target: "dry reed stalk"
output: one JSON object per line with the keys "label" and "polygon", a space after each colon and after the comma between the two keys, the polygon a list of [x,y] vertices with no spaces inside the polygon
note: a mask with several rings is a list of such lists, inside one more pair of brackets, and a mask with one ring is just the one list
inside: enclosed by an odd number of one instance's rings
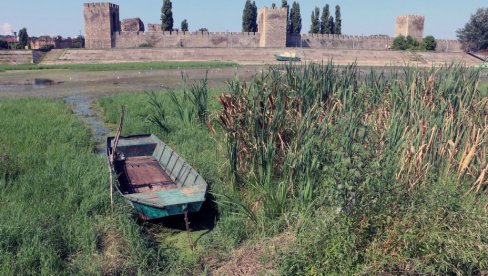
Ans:
{"label": "dry reed stalk", "polygon": [[458,179],[460,179],[464,173],[468,168],[476,153],[476,151],[479,145],[481,145],[480,141],[481,135],[482,134],[481,129],[476,130],[478,129],[474,126],[473,129],[471,137],[471,142],[473,139],[473,135],[474,137],[473,145],[471,147],[467,144],[466,143],[465,149],[461,158],[461,159],[458,171]]}

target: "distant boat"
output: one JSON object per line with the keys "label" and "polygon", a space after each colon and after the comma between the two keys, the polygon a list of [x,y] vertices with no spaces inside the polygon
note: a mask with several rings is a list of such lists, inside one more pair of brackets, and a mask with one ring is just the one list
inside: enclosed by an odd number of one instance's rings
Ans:
{"label": "distant boat", "polygon": [[148,220],[199,211],[205,199],[207,188],[207,183],[190,165],[173,150],[154,135],[146,134],[123,137],[121,136],[118,140],[113,162],[111,162],[115,137],[107,137],[107,155],[111,168],[111,173],[117,181],[115,185],[118,191],[133,207],[139,213],[141,217]]}
{"label": "distant boat", "polygon": [[300,57],[297,56],[296,53],[286,52],[279,55],[275,55],[276,60],[279,61],[292,61],[294,62],[301,61]]}
{"label": "distant boat", "polygon": [[488,62],[484,62],[475,66],[476,68],[487,69],[488,69]]}

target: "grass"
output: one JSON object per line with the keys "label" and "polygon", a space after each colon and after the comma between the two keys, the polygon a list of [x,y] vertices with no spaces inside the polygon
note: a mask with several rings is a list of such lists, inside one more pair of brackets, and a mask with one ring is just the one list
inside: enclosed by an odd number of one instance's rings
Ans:
{"label": "grass", "polygon": [[[191,112],[194,116],[190,121],[180,117],[178,106],[174,104],[175,100],[183,104],[185,95],[179,92],[164,91],[144,94],[121,94],[99,98],[98,104],[104,109],[104,116],[108,124],[117,124],[119,107],[123,104],[126,108],[123,135],[142,133],[154,133],[175,150],[197,170],[206,180],[210,184],[210,193],[223,194],[227,188],[222,181],[222,175],[227,171],[222,136],[213,134],[208,129],[216,125],[200,124],[196,110]],[[197,244],[197,253],[188,252],[189,248],[186,233],[179,231],[170,231],[163,229],[153,232],[153,237],[159,241],[159,246],[163,248],[171,248],[172,262],[168,265],[174,275],[201,273],[207,259],[211,258],[220,260],[225,258],[230,250],[243,241],[249,232],[244,226],[245,221],[240,216],[229,213],[225,216],[226,209],[222,207],[219,210],[219,218],[211,215],[213,211],[208,209],[190,219],[192,227],[202,228],[206,230],[211,229],[210,233],[198,231],[192,235]],[[208,112],[213,115],[218,108],[218,99],[219,91],[211,89],[208,93]],[[160,127],[159,121],[154,119],[154,115],[162,119],[164,128]],[[184,109],[193,109],[197,106],[185,106]],[[219,223],[213,228],[216,219]],[[186,96],[191,97],[190,91]],[[175,248],[175,243],[180,245]],[[187,250],[182,250],[185,246]]]}
{"label": "grass", "polygon": [[191,217],[196,253],[188,249],[186,233],[179,228],[164,227],[171,223],[136,225],[127,204],[118,201],[116,215],[109,214],[106,165],[103,159],[93,153],[93,144],[86,129],[60,102],[28,99],[1,101],[0,128],[8,130],[0,133],[0,200],[6,204],[0,211],[0,219],[9,223],[0,225],[0,274],[29,273],[62,274],[151,274],[192,275],[215,269],[228,259],[232,250],[245,243],[241,256],[256,254],[253,245],[285,234],[297,237],[281,241],[273,248],[259,248],[260,252],[272,252],[273,258],[255,257],[261,262],[272,261],[274,271],[284,275],[359,274],[478,274],[488,269],[488,201],[485,169],[487,152],[486,85],[478,82],[479,72],[457,66],[426,69],[404,68],[383,74],[374,70],[361,77],[355,64],[339,68],[330,63],[296,67],[284,66],[272,67],[248,83],[232,80],[223,94],[218,90],[209,90],[197,83],[186,93],[164,91],[144,94],[121,94],[100,98],[98,102],[108,124],[117,125],[120,105],[127,106],[123,134],[154,133],[184,157],[210,183],[210,195],[216,203],[209,202],[204,211]]}
{"label": "grass", "polygon": [[115,215],[110,213],[108,190],[108,174],[104,158],[96,154],[90,133],[83,124],[62,102],[43,99],[22,99],[20,100],[1,100],[0,105],[0,166],[0,198],[2,205],[0,213],[0,274],[7,275],[20,274],[24,275],[43,274],[47,275],[74,274],[90,275],[99,274],[163,274],[164,259],[161,252],[154,248],[152,241],[145,238],[124,204],[117,204]]}
{"label": "grass", "polygon": [[74,64],[52,65],[23,64],[15,65],[0,65],[0,72],[16,70],[49,70],[58,69],[84,71],[114,71],[137,70],[154,70],[177,69],[204,68],[211,68],[232,67],[237,65],[237,64],[230,62],[211,61],[205,62],[197,62],[189,61],[187,62],[140,62],[122,63],[100,64]]}
{"label": "grass", "polygon": [[[283,244],[279,260],[275,265],[281,274],[369,274],[388,273],[475,274],[488,268],[487,212],[486,159],[486,84],[478,84],[478,71],[456,66],[429,69],[401,68],[384,74],[375,70],[360,78],[356,65],[338,68],[330,63],[319,65],[273,67],[247,84],[236,80],[229,82],[227,93],[209,92],[209,127],[191,123],[197,120],[196,112],[181,112],[194,109],[195,101],[184,100],[186,93],[158,93],[147,95],[119,95],[102,98],[100,102],[109,123],[116,123],[118,106],[125,103],[129,111],[126,133],[154,132],[179,152],[212,184],[211,191],[216,197],[219,210],[219,220],[212,232],[198,241],[206,254],[224,256],[243,241],[278,235],[283,231],[294,232],[298,238],[290,245]],[[164,120],[169,132],[139,118],[157,113],[164,109]],[[181,255],[173,262],[194,272],[198,264]],[[151,97],[158,97],[158,107],[154,110]],[[159,240],[163,245],[168,241],[164,236]]]}

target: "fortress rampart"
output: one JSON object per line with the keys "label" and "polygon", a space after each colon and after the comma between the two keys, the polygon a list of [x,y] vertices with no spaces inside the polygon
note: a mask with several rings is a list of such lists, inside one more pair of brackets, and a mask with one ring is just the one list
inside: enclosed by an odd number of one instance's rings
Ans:
{"label": "fortress rampart", "polygon": [[[261,8],[258,12],[258,32],[254,33],[228,32],[195,32],[161,31],[161,24],[148,24],[144,29],[144,24],[139,18],[127,19],[121,22],[119,16],[119,6],[111,3],[86,3],[84,7],[85,31],[85,47],[89,49],[154,47],[159,48],[283,48],[288,47],[315,48],[384,50],[390,48],[394,38],[385,35],[367,36],[334,35],[320,34],[286,34],[287,11],[283,8]],[[407,15],[397,17],[396,34],[411,35],[418,39],[422,38],[423,32],[424,16]],[[438,46],[436,51],[449,52],[462,52],[460,43],[455,40],[437,40]]]}
{"label": "fortress rampart", "polygon": [[259,33],[246,33],[224,32],[189,32],[149,31],[147,32],[118,32],[114,34],[114,42],[116,48],[136,48],[142,46],[148,46],[158,48],[254,48],[259,47]]}

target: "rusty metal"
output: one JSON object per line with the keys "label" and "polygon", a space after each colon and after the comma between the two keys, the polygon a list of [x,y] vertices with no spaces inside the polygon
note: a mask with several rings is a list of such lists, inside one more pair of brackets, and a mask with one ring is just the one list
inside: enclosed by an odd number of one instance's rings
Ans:
{"label": "rusty metal", "polygon": [[163,169],[157,160],[151,156],[143,156],[141,157],[130,157],[123,161],[123,170],[125,182],[120,184],[126,185],[127,189],[135,193],[137,193],[167,189],[177,188],[176,183],[171,178]]}

